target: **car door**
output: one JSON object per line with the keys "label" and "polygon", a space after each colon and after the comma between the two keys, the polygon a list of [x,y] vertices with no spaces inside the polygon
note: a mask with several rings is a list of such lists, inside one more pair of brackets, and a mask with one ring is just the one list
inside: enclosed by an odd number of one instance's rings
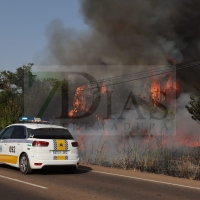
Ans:
{"label": "car door", "polygon": [[0,138],[0,162],[5,163],[7,163],[8,159],[8,146],[10,139],[10,137],[14,129],[14,126],[11,126],[7,128],[1,133]]}
{"label": "car door", "polygon": [[11,135],[10,140],[10,142],[8,146],[8,156],[9,154],[8,160],[7,162],[11,164],[16,165],[22,148],[23,143],[24,145],[24,141],[26,138],[26,130],[24,126],[15,126],[14,130]]}

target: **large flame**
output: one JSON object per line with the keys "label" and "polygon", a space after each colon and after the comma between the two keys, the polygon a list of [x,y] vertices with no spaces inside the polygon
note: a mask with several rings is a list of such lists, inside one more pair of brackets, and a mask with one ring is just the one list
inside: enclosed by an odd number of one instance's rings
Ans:
{"label": "large flame", "polygon": [[[163,81],[162,79],[162,83],[161,83],[153,77],[150,89],[150,94],[152,103],[156,106],[158,102],[161,103],[166,103],[171,102],[176,99],[176,94],[179,90],[179,86],[177,82],[172,80],[172,73],[170,73],[164,76],[168,78]],[[171,143],[171,137],[173,137],[175,145],[179,146],[196,147],[200,147],[200,138],[196,138],[194,134],[190,133],[187,133],[187,134],[179,130],[177,130],[176,134],[172,136],[170,137],[166,137],[164,141],[163,139],[160,144],[162,145],[160,146],[164,146]],[[157,136],[152,137],[155,139],[156,137]]]}
{"label": "large flame", "polygon": [[[71,117],[72,117],[76,116],[78,112],[83,111],[87,112],[88,108],[88,103],[86,99],[86,95],[85,88],[86,90],[86,85],[82,85],[84,86],[81,86],[77,88],[74,96],[73,109],[69,111],[68,115]],[[101,87],[101,94],[105,95],[107,91],[107,88],[105,83],[103,83]],[[100,120],[100,116],[96,115],[96,118],[99,122]]]}
{"label": "large flame", "polygon": [[161,93],[161,87],[160,82],[159,84],[156,80],[152,80],[154,81],[152,82],[150,91],[151,93],[151,99],[154,105],[156,106],[156,102],[161,102],[165,100],[164,98],[163,100],[163,95]]}
{"label": "large flame", "polygon": [[87,110],[87,105],[86,107],[87,103],[84,95],[84,89],[87,87],[84,85],[79,87],[76,90],[74,98],[73,109],[68,112],[70,113],[68,113],[70,117],[73,117],[77,115],[78,111],[83,111]]}
{"label": "large flame", "polygon": [[152,78],[152,81],[150,91],[151,100],[156,107],[157,102],[163,103],[164,102],[168,101],[175,100],[176,94],[179,89],[178,83],[177,82],[172,80],[172,74],[168,74],[167,82],[166,80],[164,84],[163,82],[162,84],[154,78]]}

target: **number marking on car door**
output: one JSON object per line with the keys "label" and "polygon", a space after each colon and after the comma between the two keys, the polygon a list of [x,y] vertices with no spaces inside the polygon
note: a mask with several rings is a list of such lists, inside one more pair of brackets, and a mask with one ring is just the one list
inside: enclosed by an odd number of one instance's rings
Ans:
{"label": "number marking on car door", "polygon": [[9,152],[14,153],[15,153],[15,146],[10,146],[9,148]]}

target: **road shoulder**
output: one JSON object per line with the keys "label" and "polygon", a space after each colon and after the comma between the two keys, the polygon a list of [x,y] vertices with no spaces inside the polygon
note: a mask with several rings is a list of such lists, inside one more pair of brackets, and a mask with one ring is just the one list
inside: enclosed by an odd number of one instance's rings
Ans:
{"label": "road shoulder", "polygon": [[140,179],[144,181],[149,181],[161,183],[171,184],[176,185],[176,184],[182,186],[199,188],[200,190],[200,181],[192,180],[181,178],[173,177],[160,174],[156,174],[144,172],[142,172],[131,170],[127,170],[112,168],[99,166],[87,164],[80,163],[79,169],[91,171],[99,173],[104,173],[108,175],[114,175],[123,176],[127,178],[131,178]]}

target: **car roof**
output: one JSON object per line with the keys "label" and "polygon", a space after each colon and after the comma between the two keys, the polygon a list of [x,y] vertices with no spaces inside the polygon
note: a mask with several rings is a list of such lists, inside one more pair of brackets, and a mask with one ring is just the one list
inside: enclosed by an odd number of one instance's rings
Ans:
{"label": "car roof", "polygon": [[12,124],[7,127],[15,125],[20,126],[24,126],[31,129],[47,128],[53,128],[68,129],[66,128],[61,126],[49,124],[34,123],[15,123],[17,124]]}

